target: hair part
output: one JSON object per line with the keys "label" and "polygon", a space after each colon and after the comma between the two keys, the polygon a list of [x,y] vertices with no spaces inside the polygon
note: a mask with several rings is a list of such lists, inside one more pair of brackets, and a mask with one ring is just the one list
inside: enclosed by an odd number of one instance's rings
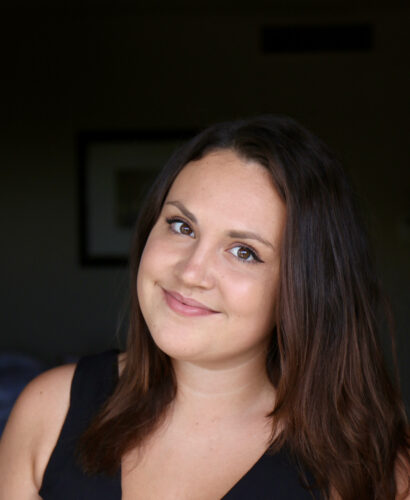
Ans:
{"label": "hair part", "polygon": [[262,116],[257,118],[214,125],[203,131],[174,153],[153,185],[140,212],[132,245],[130,287],[131,303],[127,350],[127,363],[114,393],[82,437],[79,449],[83,468],[90,473],[117,471],[124,453],[140,445],[161,424],[176,394],[177,386],[170,359],[154,343],[141,313],[136,290],[138,267],[147,238],[159,215],[172,183],[187,163],[197,160],[216,150],[230,149],[246,160],[256,161],[270,172],[276,189],[286,205],[286,225],[282,243],[278,299],[275,305],[277,322],[266,363],[267,373],[278,394],[272,413],[272,437],[279,422],[283,430],[271,443],[272,454],[284,445],[299,463],[313,474],[316,485],[327,498],[335,490],[343,500],[364,499],[393,500],[397,493],[395,470],[397,463],[410,463],[406,416],[398,387],[398,380],[392,381],[386,367],[379,339],[383,318],[389,315],[373,268],[366,235],[360,220],[351,188],[339,163],[319,139],[288,117]]}

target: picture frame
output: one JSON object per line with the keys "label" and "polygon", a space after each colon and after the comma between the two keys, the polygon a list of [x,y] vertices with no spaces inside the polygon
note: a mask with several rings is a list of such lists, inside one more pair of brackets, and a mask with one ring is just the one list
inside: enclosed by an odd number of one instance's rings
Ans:
{"label": "picture frame", "polygon": [[133,230],[141,202],[154,179],[175,149],[196,133],[191,130],[140,130],[138,131],[95,131],[79,132],[78,139],[79,228],[79,254],[80,266],[123,266],[127,264]]}

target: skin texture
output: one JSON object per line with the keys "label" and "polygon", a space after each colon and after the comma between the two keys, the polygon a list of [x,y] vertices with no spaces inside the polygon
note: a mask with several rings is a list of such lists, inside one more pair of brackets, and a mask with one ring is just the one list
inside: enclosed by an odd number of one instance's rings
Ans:
{"label": "skin texture", "polygon": [[[175,360],[188,360],[204,366],[226,366],[243,362],[266,348],[266,342],[275,322],[273,313],[278,280],[280,242],[285,220],[285,206],[274,189],[269,173],[258,164],[241,160],[234,152],[225,150],[212,153],[198,161],[189,163],[177,177],[168,195],[159,218],[150,235],[141,260],[137,282],[138,296],[143,314],[154,340],[158,346]],[[200,308],[184,308],[172,295],[198,301],[207,309],[200,315]],[[244,232],[255,233],[252,237],[242,238]],[[248,247],[253,247],[257,256],[253,257]]]}
{"label": "skin texture", "polygon": [[52,451],[56,443],[69,406],[70,388],[75,366],[71,364],[55,368],[42,374],[29,383],[17,400],[1,438],[0,445],[0,500],[11,500],[15,499],[36,500],[40,499],[37,493],[41,485],[43,474]]}

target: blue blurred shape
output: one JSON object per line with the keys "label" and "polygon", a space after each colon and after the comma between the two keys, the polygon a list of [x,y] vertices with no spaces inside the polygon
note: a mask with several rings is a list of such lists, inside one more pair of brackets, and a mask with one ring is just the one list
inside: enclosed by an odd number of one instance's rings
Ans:
{"label": "blue blurred shape", "polygon": [[35,377],[48,368],[42,361],[21,353],[11,352],[0,353],[0,435],[2,433],[13,405],[23,388]]}

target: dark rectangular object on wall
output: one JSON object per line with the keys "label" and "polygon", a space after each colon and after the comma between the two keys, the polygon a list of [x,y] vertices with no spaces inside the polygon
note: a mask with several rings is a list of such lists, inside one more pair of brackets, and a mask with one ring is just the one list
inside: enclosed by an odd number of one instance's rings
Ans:
{"label": "dark rectangular object on wall", "polygon": [[373,47],[373,26],[369,24],[349,24],[347,25],[303,25],[281,26],[266,26],[262,28],[262,50],[266,53],[291,53],[335,51],[340,52],[363,51],[370,51]]}
{"label": "dark rectangular object on wall", "polygon": [[195,130],[120,130],[115,131],[85,131],[78,134],[79,229],[79,256],[81,266],[118,266],[127,264],[135,223],[144,197],[162,167],[175,149],[195,134]]}

